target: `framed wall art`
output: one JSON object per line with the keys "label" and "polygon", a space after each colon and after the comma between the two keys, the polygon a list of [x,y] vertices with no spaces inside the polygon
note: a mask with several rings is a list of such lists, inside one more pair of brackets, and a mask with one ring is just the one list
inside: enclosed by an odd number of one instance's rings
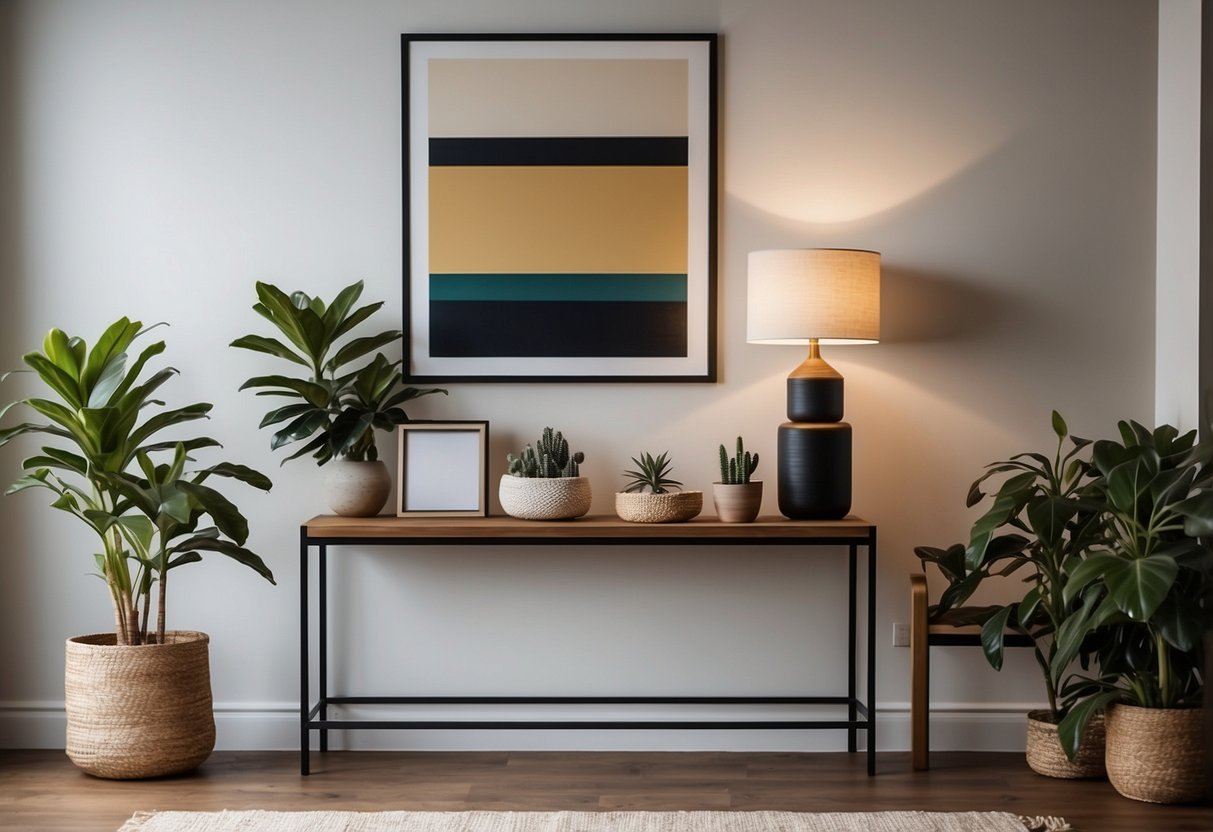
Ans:
{"label": "framed wall art", "polygon": [[402,35],[406,381],[715,381],[716,161],[716,36],[711,34],[611,35],[407,35]]}
{"label": "framed wall art", "polygon": [[399,425],[399,464],[397,517],[460,517],[488,515],[488,421],[416,421]]}

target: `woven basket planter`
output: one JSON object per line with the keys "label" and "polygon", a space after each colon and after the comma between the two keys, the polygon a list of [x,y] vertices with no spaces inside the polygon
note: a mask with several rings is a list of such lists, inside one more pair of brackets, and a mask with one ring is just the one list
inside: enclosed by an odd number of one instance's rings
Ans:
{"label": "woven basket planter", "polygon": [[1045,710],[1029,711],[1027,718],[1027,737],[1026,756],[1029,767],[1034,771],[1045,776],[1064,779],[1102,778],[1106,776],[1105,761],[1105,721],[1102,714],[1097,714],[1087,724],[1077,755],[1073,761],[1068,758],[1062,748],[1058,738],[1058,727],[1051,719],[1051,713]]}
{"label": "woven basket planter", "polygon": [[1121,795],[1136,800],[1155,803],[1177,803],[1195,801],[1207,795],[1209,788],[1205,766],[1204,714],[1201,708],[1159,709],[1117,704],[1110,707],[1107,713],[1107,771],[1110,782]]}
{"label": "woven basket planter", "polygon": [[686,491],[656,494],[631,492],[617,492],[615,496],[615,506],[617,515],[625,521],[637,523],[662,523],[685,522],[699,515],[703,507],[703,491]]}
{"label": "woven basket planter", "polygon": [[199,632],[173,631],[166,633],[166,644],[116,647],[114,633],[80,636],[67,640],[65,677],[67,722],[66,753],[73,762],[89,774],[110,779],[135,779],[175,774],[191,770],[207,759],[216,744],[209,670],[208,635]]}
{"label": "woven basket planter", "polygon": [[589,511],[592,497],[589,479],[585,477],[537,478],[516,477],[506,474],[502,476],[499,488],[499,497],[503,510],[509,515],[520,519],[535,520],[556,520],[580,517]]}

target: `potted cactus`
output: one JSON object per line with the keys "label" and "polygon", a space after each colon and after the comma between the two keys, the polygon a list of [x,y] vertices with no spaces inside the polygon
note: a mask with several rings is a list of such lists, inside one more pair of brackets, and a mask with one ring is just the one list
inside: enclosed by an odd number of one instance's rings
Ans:
{"label": "potted cactus", "polygon": [[503,510],[510,515],[521,519],[538,520],[572,519],[586,514],[590,507],[592,496],[588,478],[581,476],[579,466],[586,459],[583,452],[570,452],[569,444],[560,431],[546,426],[535,446],[528,444],[519,455],[507,454],[508,471],[500,480],[499,495]]}
{"label": "potted cactus", "polygon": [[736,452],[734,457],[730,458],[723,444],[719,446],[720,481],[713,484],[713,498],[718,518],[724,522],[752,522],[758,515],[762,498],[762,482],[750,479],[759,464],[759,454],[745,451],[743,439],[739,436],[736,441]]}
{"label": "potted cactus", "polygon": [[622,472],[629,479],[623,491],[616,493],[616,512],[621,519],[631,522],[647,523],[683,522],[693,518],[701,512],[703,504],[703,491],[683,491],[681,482],[671,478],[672,466],[667,451],[655,457],[646,451],[631,459],[637,468]]}

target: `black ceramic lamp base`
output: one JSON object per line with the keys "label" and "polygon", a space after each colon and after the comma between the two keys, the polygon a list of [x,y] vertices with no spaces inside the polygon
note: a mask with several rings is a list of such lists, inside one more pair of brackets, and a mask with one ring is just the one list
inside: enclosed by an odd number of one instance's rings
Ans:
{"label": "black ceramic lamp base", "polygon": [[791,519],[841,519],[849,513],[851,506],[852,476],[852,428],[844,422],[808,423],[790,422],[782,424],[778,431],[778,502],[780,513]]}

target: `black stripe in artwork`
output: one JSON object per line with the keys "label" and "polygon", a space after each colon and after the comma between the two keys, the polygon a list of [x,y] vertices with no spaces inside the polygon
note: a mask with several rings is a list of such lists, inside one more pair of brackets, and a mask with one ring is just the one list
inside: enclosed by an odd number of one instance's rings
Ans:
{"label": "black stripe in artwork", "polygon": [[682,357],[687,355],[687,306],[684,302],[569,302],[430,301],[430,355],[437,357]]}
{"label": "black stripe in artwork", "polygon": [[434,166],[602,165],[637,166],[686,166],[688,162],[688,137],[671,137],[612,137],[542,138],[513,137],[495,138],[430,138],[429,143],[429,165]]}

